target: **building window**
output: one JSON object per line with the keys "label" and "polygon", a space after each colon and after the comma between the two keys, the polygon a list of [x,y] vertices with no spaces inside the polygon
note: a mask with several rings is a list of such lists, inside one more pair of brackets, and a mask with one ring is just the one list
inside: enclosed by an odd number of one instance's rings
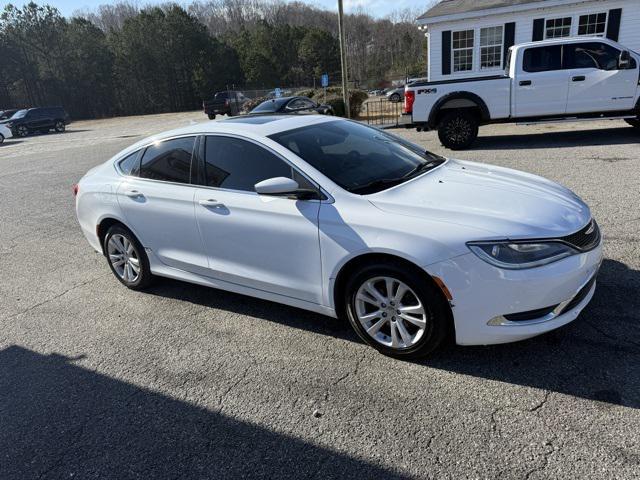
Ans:
{"label": "building window", "polygon": [[596,14],[583,15],[579,17],[578,35],[599,36],[604,36],[606,31],[607,17],[607,13],[598,13]]}
{"label": "building window", "polygon": [[503,29],[502,25],[496,27],[480,28],[480,69],[501,68],[502,64]]}
{"label": "building window", "polygon": [[465,30],[452,33],[453,69],[454,72],[464,72],[473,70],[474,31],[475,30]]}
{"label": "building window", "polygon": [[567,37],[571,35],[571,31],[572,17],[563,17],[565,18],[550,19],[546,20],[545,37],[547,39],[557,38],[562,37]]}

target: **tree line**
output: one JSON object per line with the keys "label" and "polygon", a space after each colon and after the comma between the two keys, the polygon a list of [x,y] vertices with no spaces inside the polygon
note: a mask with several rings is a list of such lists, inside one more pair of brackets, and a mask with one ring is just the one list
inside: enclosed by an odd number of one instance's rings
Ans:
{"label": "tree line", "polygon": [[[277,87],[312,86],[322,73],[329,72],[333,83],[341,81],[336,14],[301,3],[287,3],[281,0],[215,0],[207,2],[198,1],[185,7],[172,3],[140,8],[130,3],[103,5],[92,11],[77,12],[70,18],[65,18],[53,6],[30,3],[20,8],[8,4],[0,16],[0,108],[54,105],[63,105],[74,119],[198,109],[203,99],[230,86],[259,89]],[[421,75],[426,69],[425,40],[413,23],[415,12],[405,11],[379,21],[362,12],[345,16],[350,81],[375,87],[388,78]]]}

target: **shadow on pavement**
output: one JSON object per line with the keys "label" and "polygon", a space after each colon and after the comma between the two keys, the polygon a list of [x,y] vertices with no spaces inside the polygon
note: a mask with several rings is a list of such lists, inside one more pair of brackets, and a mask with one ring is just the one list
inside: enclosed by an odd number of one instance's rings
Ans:
{"label": "shadow on pavement", "polygon": [[43,355],[18,346],[12,346],[0,351],[0,475],[3,480],[35,478],[67,478],[162,479],[167,478],[206,479],[268,478],[342,478],[347,471],[351,478],[371,479],[376,478],[395,479],[406,478],[378,466],[284,435],[161,395],[74,365],[74,360],[57,355]]}
{"label": "shadow on pavement", "polygon": [[[640,294],[640,272],[629,268],[620,262],[605,260],[600,270],[596,292],[592,300],[576,321],[560,329],[532,339],[512,344],[481,347],[468,347],[448,346],[429,359],[417,362],[422,365],[472,376],[532,387],[634,408],[640,408]],[[356,342],[360,341],[346,321],[337,320],[294,308],[248,297],[171,280],[161,280],[149,293],[250,316],[313,332]]]}
{"label": "shadow on pavement", "polygon": [[524,134],[512,135],[501,135],[483,136],[481,128],[478,138],[470,150],[499,150],[560,148],[590,146],[627,144],[635,144],[640,143],[640,129],[628,126],[619,128],[566,131],[553,131],[546,133],[526,133],[526,127],[521,127]]}

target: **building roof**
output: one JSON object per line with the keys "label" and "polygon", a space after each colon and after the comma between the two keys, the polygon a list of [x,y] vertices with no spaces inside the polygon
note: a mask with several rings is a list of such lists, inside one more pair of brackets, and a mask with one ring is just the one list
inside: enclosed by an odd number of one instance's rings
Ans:
{"label": "building roof", "polygon": [[442,0],[418,18],[418,20],[444,16],[490,9],[510,7],[525,4],[542,2],[546,0]]}

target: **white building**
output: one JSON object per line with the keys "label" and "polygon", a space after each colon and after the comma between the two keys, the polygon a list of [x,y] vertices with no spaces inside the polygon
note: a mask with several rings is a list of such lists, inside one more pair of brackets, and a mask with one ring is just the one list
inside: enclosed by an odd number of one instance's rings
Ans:
{"label": "white building", "polygon": [[640,52],[640,0],[443,0],[417,19],[420,28],[426,31],[428,39],[428,78],[432,81],[489,75],[494,75],[503,69],[506,51],[514,44],[566,36],[605,36],[621,43],[636,52]]}

